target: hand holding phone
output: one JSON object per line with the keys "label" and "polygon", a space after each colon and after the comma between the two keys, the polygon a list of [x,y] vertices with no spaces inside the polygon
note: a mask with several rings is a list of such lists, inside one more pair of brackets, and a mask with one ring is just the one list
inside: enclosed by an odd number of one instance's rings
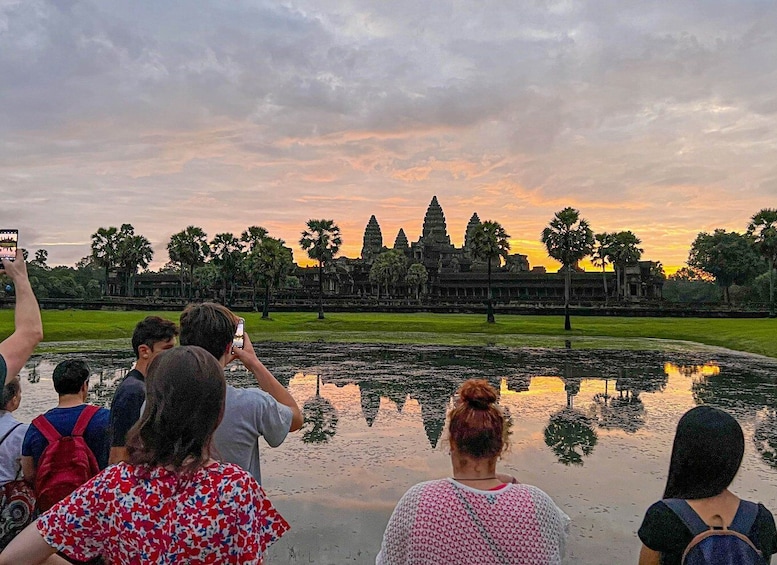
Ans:
{"label": "hand holding phone", "polygon": [[244,318],[238,318],[238,322],[236,331],[233,340],[232,346],[233,350],[236,349],[243,349],[244,345],[244,324],[245,322]]}
{"label": "hand holding phone", "polygon": [[[18,243],[18,230],[14,229],[0,229],[0,259],[4,259],[8,261],[13,261],[16,259]],[[0,260],[0,270],[5,268]]]}

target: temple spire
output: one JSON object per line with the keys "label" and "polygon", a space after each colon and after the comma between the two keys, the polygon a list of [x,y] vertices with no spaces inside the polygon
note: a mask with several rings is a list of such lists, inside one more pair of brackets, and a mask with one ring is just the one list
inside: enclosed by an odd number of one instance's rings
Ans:
{"label": "temple spire", "polygon": [[450,238],[447,233],[447,228],[444,214],[435,194],[432,199],[427,210],[424,220],[422,236],[426,243],[435,244],[441,244],[450,245]]}
{"label": "temple spire", "polygon": [[394,249],[404,251],[409,248],[409,243],[404,231],[401,227],[397,235],[393,247]]}
{"label": "temple spire", "polygon": [[370,262],[381,252],[383,245],[383,241],[381,229],[374,214],[372,215],[369,220],[364,232],[363,241],[363,247],[361,252],[361,256],[363,260]]}

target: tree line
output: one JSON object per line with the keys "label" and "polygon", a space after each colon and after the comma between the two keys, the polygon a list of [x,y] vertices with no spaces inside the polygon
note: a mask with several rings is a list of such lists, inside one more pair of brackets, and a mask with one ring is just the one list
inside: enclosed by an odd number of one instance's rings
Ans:
{"label": "tree line", "polygon": [[[182,296],[192,299],[196,291],[220,285],[222,297],[230,301],[239,282],[252,287],[252,305],[257,306],[259,289],[264,291],[263,315],[267,315],[268,304],[275,289],[300,285],[293,273],[294,266],[292,252],[282,239],[272,237],[264,227],[250,226],[238,236],[230,232],[217,233],[211,240],[200,226],[189,226],[171,236],[166,246],[170,261],[159,271],[178,274]],[[730,302],[730,288],[768,277],[770,314],[774,316],[775,270],[777,266],[777,209],[766,208],[753,215],[744,233],[716,229],[713,233],[700,232],[691,246],[687,266],[671,277],[670,281],[717,284],[726,302]],[[136,274],[150,265],[154,252],[148,239],[136,232],[130,223],[116,227],[100,227],[91,236],[91,253],[77,264],[75,269],[68,267],[47,267],[47,250],[39,249],[31,263],[31,278],[43,298],[96,298],[106,293],[110,271],[117,274],[122,295],[133,296]],[[539,236],[549,256],[561,263],[565,281],[565,327],[569,328],[569,306],[571,275],[581,260],[590,256],[594,265],[602,269],[605,296],[609,297],[606,272],[608,265],[614,268],[618,297],[626,280],[625,267],[640,261],[643,251],[640,238],[630,231],[595,233],[577,209],[567,207],[557,212]],[[429,277],[423,264],[410,262],[402,251],[385,249],[374,258],[369,273],[369,280],[388,296],[400,284],[412,289],[418,299]],[[477,224],[467,236],[472,257],[487,264],[487,321],[493,322],[492,268],[500,268],[510,251],[509,236],[499,222],[489,220]],[[298,244],[318,266],[319,300],[319,317],[323,317],[323,282],[326,268],[338,254],[342,243],[340,229],[332,219],[310,219],[301,233]],[[654,274],[664,276],[659,262]]]}

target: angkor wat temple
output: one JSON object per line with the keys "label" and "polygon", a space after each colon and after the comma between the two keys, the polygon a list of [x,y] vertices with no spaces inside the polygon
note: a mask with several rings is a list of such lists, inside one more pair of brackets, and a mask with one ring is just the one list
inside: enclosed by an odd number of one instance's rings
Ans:
{"label": "angkor wat temple", "polygon": [[[425,287],[424,300],[439,303],[481,302],[487,298],[487,263],[472,256],[471,241],[473,231],[481,221],[477,213],[473,213],[465,230],[462,247],[454,246],[448,233],[444,212],[435,195],[429,204],[423,221],[422,234],[417,241],[410,243],[403,229],[399,229],[391,249],[384,245],[384,238],[376,216],[371,216],[364,231],[361,257],[356,259],[340,257],[334,261],[324,282],[327,293],[331,296],[367,298],[380,296],[379,289],[369,280],[369,270],[377,255],[390,249],[402,252],[408,258],[408,264],[421,263],[428,271],[428,280]],[[508,256],[502,266],[492,265],[492,285],[495,302],[563,302],[564,286],[563,274],[547,273],[544,267],[531,268],[526,255],[515,253]],[[654,275],[655,262],[641,261],[625,268],[626,283],[622,285],[620,298],[629,301],[660,299],[663,279]],[[591,302],[605,302],[604,277],[607,281],[608,298],[617,298],[617,287],[614,273],[587,272],[577,268],[572,277],[572,300]],[[315,292],[318,284],[318,270],[311,268],[299,268],[298,273],[304,289]],[[414,289],[400,285],[392,291],[392,298],[411,297]]]}
{"label": "angkor wat temple", "polygon": [[[376,216],[370,216],[364,231],[361,258],[338,257],[326,266],[324,276],[325,300],[331,304],[357,309],[362,305],[379,303],[389,305],[457,307],[482,305],[487,297],[487,263],[475,258],[471,248],[472,232],[481,222],[477,213],[473,213],[466,227],[461,248],[452,244],[443,210],[435,196],[431,200],[423,220],[421,235],[417,241],[410,243],[403,228],[398,230],[391,248],[385,245],[383,234]],[[501,266],[492,262],[492,286],[495,304],[506,306],[557,304],[564,303],[564,278],[561,273],[547,273],[543,266],[531,268],[526,254],[512,253]],[[655,274],[656,262],[641,261],[625,267],[625,284],[617,285],[614,272],[586,272],[577,267],[572,276],[571,303],[597,305],[611,299],[629,303],[657,300],[661,298],[663,278]],[[375,259],[389,249],[397,250],[406,256],[408,266],[417,263],[425,267],[428,278],[421,288],[401,282],[392,287],[388,295],[370,280],[369,273]],[[297,287],[274,290],[273,305],[289,308],[305,307],[318,296],[318,267],[297,267],[294,273],[301,284]],[[136,279],[135,297],[150,298],[164,302],[182,298],[178,275],[154,274],[139,274]],[[252,294],[249,287],[239,286],[225,301],[240,308]],[[196,299],[225,300],[218,288],[197,290]],[[108,281],[109,295],[120,295],[118,281],[115,276]]]}

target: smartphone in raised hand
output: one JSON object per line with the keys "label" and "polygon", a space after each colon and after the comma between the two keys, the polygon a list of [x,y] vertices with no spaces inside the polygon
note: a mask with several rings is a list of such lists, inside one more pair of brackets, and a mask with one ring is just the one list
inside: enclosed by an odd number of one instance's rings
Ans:
{"label": "smartphone in raised hand", "polygon": [[237,327],[235,334],[233,338],[232,349],[243,349],[244,343],[244,325],[245,321],[244,318],[238,318],[238,322]]}
{"label": "smartphone in raised hand", "polygon": [[[15,260],[18,246],[18,230],[14,229],[0,229],[0,258],[4,258],[11,261]],[[1,261],[0,263],[0,269],[3,269]]]}

